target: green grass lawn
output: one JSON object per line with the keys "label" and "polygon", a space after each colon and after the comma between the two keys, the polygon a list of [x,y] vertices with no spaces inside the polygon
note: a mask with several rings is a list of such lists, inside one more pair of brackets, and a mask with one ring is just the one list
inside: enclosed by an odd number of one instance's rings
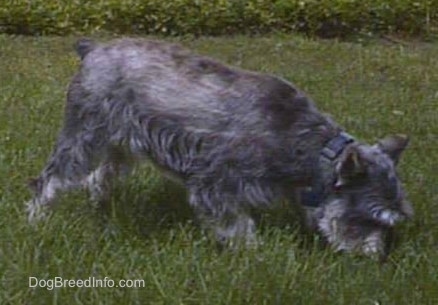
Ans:
{"label": "green grass lawn", "polygon": [[[120,185],[112,201],[112,208],[106,216],[92,209],[83,191],[62,196],[55,214],[48,221],[33,228],[27,225],[23,203],[31,197],[25,185],[28,178],[38,175],[48,157],[61,124],[66,87],[78,64],[78,60],[71,47],[76,38],[21,38],[0,36],[0,256],[0,304],[307,304],[438,304],[438,187],[438,44],[390,44],[382,42],[369,42],[363,44],[316,41],[290,36],[215,38],[182,41],[185,45],[234,65],[279,75],[293,82],[312,96],[322,111],[328,112],[352,134],[363,140],[371,142],[389,133],[408,133],[412,138],[411,144],[400,163],[399,169],[416,211],[414,220],[398,227],[399,245],[392,253],[388,262],[382,265],[368,259],[346,255],[337,255],[321,247],[313,237],[300,234],[292,211],[272,212],[263,217],[260,232],[264,245],[258,249],[220,252],[198,227],[186,202],[184,191],[161,178],[149,167],[143,166],[129,179]],[[90,277],[97,279],[144,279],[144,288],[29,288],[29,276],[41,279],[86,279]]]}

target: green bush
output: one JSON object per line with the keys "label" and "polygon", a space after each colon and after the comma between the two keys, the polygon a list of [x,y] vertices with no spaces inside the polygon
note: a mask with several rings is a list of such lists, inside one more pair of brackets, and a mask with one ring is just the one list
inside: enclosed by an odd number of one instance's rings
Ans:
{"label": "green bush", "polygon": [[90,1],[86,0],[0,0],[0,32],[31,35],[50,34],[88,33],[101,30],[122,33],[131,33],[177,35],[185,34],[204,35],[215,35],[245,33],[259,33],[271,31],[293,31],[326,37],[347,35],[355,33],[389,33],[398,32],[411,35],[429,35],[438,33],[438,0],[424,0],[420,1],[404,0],[234,0],[113,0]]}

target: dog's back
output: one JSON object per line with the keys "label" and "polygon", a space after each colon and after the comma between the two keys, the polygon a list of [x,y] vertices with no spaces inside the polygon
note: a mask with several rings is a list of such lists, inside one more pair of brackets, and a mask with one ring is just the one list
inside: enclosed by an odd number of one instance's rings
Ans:
{"label": "dog's back", "polygon": [[[134,39],[120,39],[104,44],[97,44],[85,39],[78,42],[77,52],[83,60],[80,78],[82,87],[91,92],[99,99],[113,94],[115,90],[132,90],[138,108],[151,114],[166,115],[189,129],[221,131],[239,128],[255,133],[259,133],[268,130],[266,124],[276,123],[278,118],[274,117],[277,113],[287,117],[290,122],[295,117],[294,113],[313,106],[312,102],[304,97],[296,99],[296,105],[292,104],[293,97],[300,94],[293,85],[279,78],[270,75],[251,72],[227,66],[212,59],[194,54],[177,45],[164,42]],[[288,102],[283,105],[283,100]]]}

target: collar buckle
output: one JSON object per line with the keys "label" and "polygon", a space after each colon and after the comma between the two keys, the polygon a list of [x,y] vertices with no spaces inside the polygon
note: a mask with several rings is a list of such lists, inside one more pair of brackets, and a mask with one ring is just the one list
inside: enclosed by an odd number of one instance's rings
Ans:
{"label": "collar buckle", "polygon": [[[340,155],[347,145],[355,141],[352,136],[345,132],[340,132],[337,136],[332,139],[325,145],[320,154],[322,158],[328,159],[329,161],[333,161]],[[309,188],[302,190],[300,196],[301,200],[301,204],[307,207],[314,208],[320,207],[326,196],[322,184],[317,184]]]}
{"label": "collar buckle", "polygon": [[354,142],[354,138],[352,136],[345,132],[341,132],[340,134],[329,141],[324,147],[321,152],[321,155],[325,157],[330,160],[333,160],[337,158],[345,148],[350,143]]}

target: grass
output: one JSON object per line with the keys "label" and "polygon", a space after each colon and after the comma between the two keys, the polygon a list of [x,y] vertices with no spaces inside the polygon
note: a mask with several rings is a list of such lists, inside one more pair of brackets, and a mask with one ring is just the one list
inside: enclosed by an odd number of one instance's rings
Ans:
{"label": "grass", "polygon": [[[212,38],[182,41],[185,45],[235,65],[276,74],[292,81],[310,93],[321,109],[329,113],[351,133],[361,139],[372,142],[389,133],[408,133],[413,140],[400,163],[400,172],[416,211],[415,220],[398,228],[401,241],[386,264],[381,265],[367,259],[344,255],[336,255],[326,249],[321,249],[312,238],[301,235],[292,221],[288,224],[292,211],[273,212],[265,216],[260,232],[265,244],[261,249],[220,253],[195,224],[182,190],[161,178],[150,167],[144,166],[131,178],[121,184],[112,201],[113,207],[107,221],[89,206],[85,193],[79,192],[61,196],[58,210],[48,221],[33,229],[27,225],[22,204],[31,197],[25,186],[26,179],[38,174],[48,157],[61,123],[66,85],[77,67],[78,60],[70,47],[75,38],[29,38],[0,36],[0,230],[0,304],[321,304],[438,304],[438,211],[437,207],[438,139],[438,44],[387,44],[376,41],[363,44],[317,41],[291,36]],[[145,288],[29,288],[29,277],[75,279],[144,279]]]}

